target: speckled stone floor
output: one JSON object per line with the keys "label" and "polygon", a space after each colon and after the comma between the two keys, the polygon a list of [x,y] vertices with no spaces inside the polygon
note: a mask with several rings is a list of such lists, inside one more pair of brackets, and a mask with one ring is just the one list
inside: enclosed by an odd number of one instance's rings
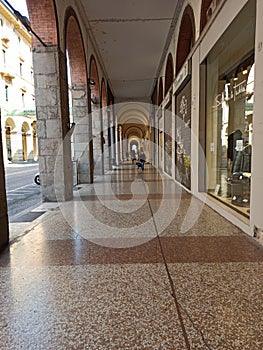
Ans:
{"label": "speckled stone floor", "polygon": [[8,350],[17,349],[34,350],[65,349],[108,350],[137,349],[160,350],[165,349],[262,350],[263,346],[262,310],[263,306],[263,247],[204,204],[200,202],[173,182],[148,165],[143,173],[130,164],[125,165],[101,177],[97,177],[93,185],[79,185],[74,192],[74,198],[71,202],[43,204],[38,210],[47,212],[30,224],[11,224],[10,231],[21,233],[0,256],[0,349]]}

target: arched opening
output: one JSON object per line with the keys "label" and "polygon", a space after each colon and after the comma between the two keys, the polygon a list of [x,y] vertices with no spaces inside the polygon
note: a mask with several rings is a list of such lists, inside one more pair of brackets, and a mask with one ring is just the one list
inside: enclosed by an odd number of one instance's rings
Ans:
{"label": "arched opening", "polygon": [[92,81],[91,85],[90,83],[91,93],[91,101],[93,105],[97,105],[100,103],[100,99],[99,80],[98,71],[96,61],[93,55],[92,55],[90,60],[90,64],[89,77],[90,81]]}
{"label": "arched opening", "polygon": [[182,17],[179,34],[177,47],[176,64],[176,75],[178,74],[185,61],[193,46],[195,41],[195,25],[194,14],[192,8],[188,5],[185,9]]}
{"label": "arched opening", "polygon": [[[68,55],[69,63],[70,76],[71,84],[73,88],[82,87],[87,85],[86,68],[85,56],[82,38],[80,30],[78,23],[74,14],[73,14],[68,17],[66,28],[66,47]],[[71,13],[74,10],[70,10]]]}
{"label": "arched opening", "polygon": [[14,119],[8,118],[5,123],[5,127],[6,145],[6,152],[8,161],[12,161],[12,139],[12,130],[16,129],[15,128],[15,124],[13,120]]}
{"label": "arched opening", "polygon": [[150,145],[149,138],[150,140],[149,123],[149,114],[148,105],[133,103],[121,105],[117,115],[118,124],[121,125],[121,133],[120,146],[123,155],[123,159],[132,159],[134,162],[134,158],[142,148],[146,155],[146,159],[150,161],[151,155]]}
{"label": "arched opening", "polygon": [[68,84],[69,88],[68,91],[70,107],[70,116],[71,128],[74,122],[75,127],[74,132],[71,138],[71,146],[73,173],[73,185],[80,183],[89,183],[93,181],[93,166],[91,165],[92,161],[90,156],[91,138],[91,127],[88,115],[89,113],[87,99],[87,95],[89,90],[88,85],[87,71],[84,47],[80,27],[73,9],[69,8],[67,12],[68,17],[66,24],[66,46],[67,58]]}
{"label": "arched opening", "polygon": [[173,54],[169,53],[166,66],[165,75],[165,95],[166,95],[173,82],[174,71],[173,66],[173,60],[172,55]]}
{"label": "arched opening", "polygon": [[163,99],[163,82],[161,77],[159,80],[158,96],[158,106],[160,105]]}

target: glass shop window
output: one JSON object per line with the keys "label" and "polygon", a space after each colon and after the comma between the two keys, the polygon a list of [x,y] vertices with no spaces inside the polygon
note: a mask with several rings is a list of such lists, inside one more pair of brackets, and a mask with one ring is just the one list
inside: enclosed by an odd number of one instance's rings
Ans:
{"label": "glass shop window", "polygon": [[253,135],[253,112],[254,90],[254,52],[255,30],[255,1],[250,1],[243,9],[227,30],[222,36],[207,57],[206,110],[206,149],[207,171],[207,192],[214,196],[245,216],[249,218],[251,171],[252,139]]}
{"label": "glass shop window", "polygon": [[175,108],[176,112],[175,127],[175,175],[176,180],[189,189],[191,189],[191,80],[189,80],[182,90],[179,91],[175,96]]}
{"label": "glass shop window", "polygon": [[166,107],[164,117],[164,132],[165,130],[164,137],[164,170],[168,175],[172,176],[172,103],[170,102],[169,106]]}

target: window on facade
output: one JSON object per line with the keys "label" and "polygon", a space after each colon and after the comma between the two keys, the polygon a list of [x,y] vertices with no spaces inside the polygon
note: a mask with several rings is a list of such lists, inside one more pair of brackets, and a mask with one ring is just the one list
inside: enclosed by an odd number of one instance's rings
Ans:
{"label": "window on facade", "polygon": [[207,84],[206,89],[207,93],[206,104],[206,141],[207,181],[208,193],[223,201],[234,209],[248,217],[250,212],[251,155],[252,151],[253,119],[254,70],[255,15],[255,1],[251,0],[244,8],[216,44],[207,57]]}
{"label": "window on facade", "polygon": [[3,48],[2,52],[3,62],[4,66],[6,63],[6,52]]}
{"label": "window on facade", "polygon": [[176,114],[175,125],[176,133],[175,138],[176,142],[175,149],[176,179],[189,189],[191,189],[191,81],[188,81],[182,89],[176,94],[175,98]]}
{"label": "window on facade", "polygon": [[8,92],[9,88],[8,85],[5,85],[5,99],[7,103],[9,99],[9,90]]}
{"label": "window on facade", "polygon": [[19,70],[20,76],[24,75],[23,74],[23,65],[24,64],[20,63]]}
{"label": "window on facade", "polygon": [[25,95],[23,92],[21,96],[22,100],[22,107],[25,108]]}

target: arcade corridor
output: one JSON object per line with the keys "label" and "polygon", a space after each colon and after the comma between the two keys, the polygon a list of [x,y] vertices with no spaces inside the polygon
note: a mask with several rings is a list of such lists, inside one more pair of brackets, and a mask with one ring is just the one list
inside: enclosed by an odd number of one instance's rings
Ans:
{"label": "arcade corridor", "polygon": [[[62,349],[86,349],[91,350],[118,349],[179,349],[262,350],[262,276],[263,250],[261,246],[207,206],[195,199],[191,195],[148,164],[143,173],[128,161],[122,164],[118,169],[98,178],[94,184],[78,186],[72,201],[58,204],[46,203],[38,209],[46,212],[25,235],[17,239],[0,258],[0,271],[2,279],[0,286],[0,339],[1,349]],[[193,219],[186,233],[184,224],[189,225],[189,214]]]}
{"label": "arcade corridor", "polygon": [[[42,205],[30,213],[32,220],[9,224],[2,150],[7,148],[0,143],[0,350],[142,350],[263,350],[262,300],[263,230],[262,200],[263,196],[263,122],[263,0],[136,0],[130,1],[82,0],[27,0],[29,20],[13,12],[32,36],[35,95],[37,127]],[[144,172],[135,166],[140,154],[146,159]],[[4,69],[1,74],[9,79],[5,84],[11,84],[16,75]],[[0,30],[2,49],[8,51],[8,38]],[[22,49],[19,58],[23,62]]]}

